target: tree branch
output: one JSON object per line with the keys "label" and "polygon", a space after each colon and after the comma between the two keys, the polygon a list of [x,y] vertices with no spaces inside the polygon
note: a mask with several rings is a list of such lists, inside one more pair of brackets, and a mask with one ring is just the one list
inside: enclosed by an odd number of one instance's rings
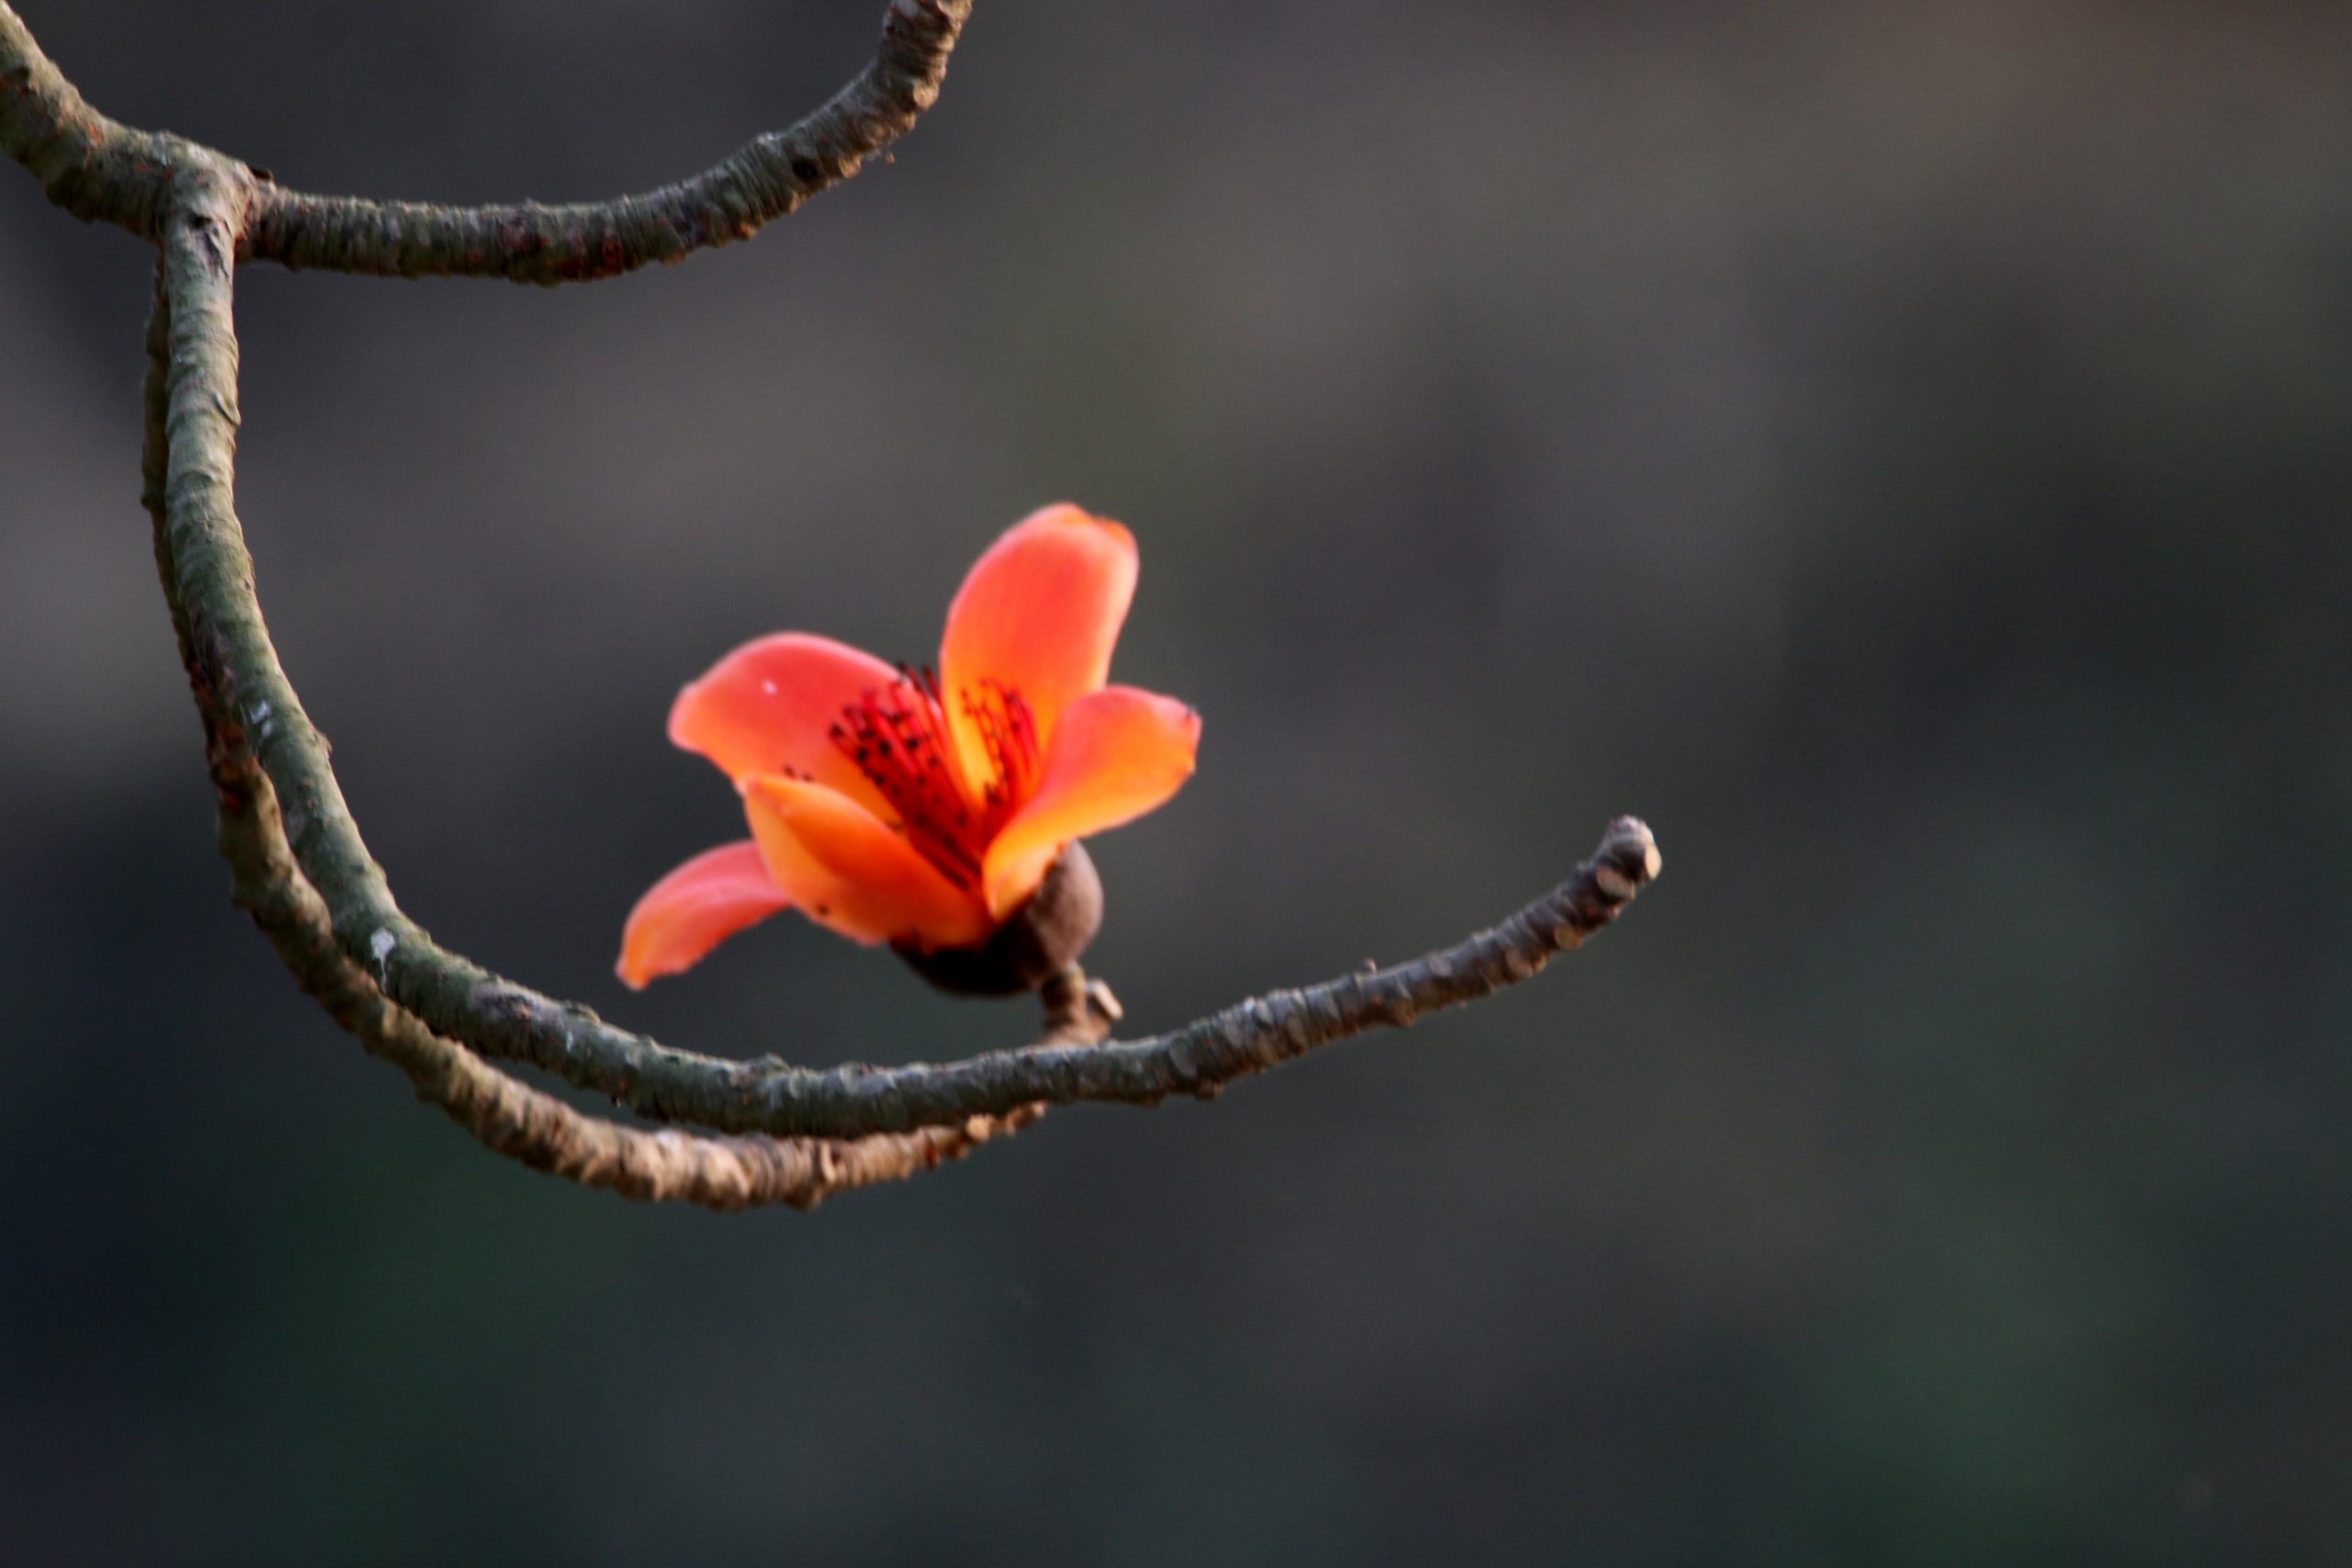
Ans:
{"label": "tree branch", "polygon": [[679,1051],[606,1023],[579,1005],[558,1002],[436,948],[410,922],[389,952],[392,994],[488,1056],[529,1062],[647,1115],[731,1131],[848,1135],[953,1122],[1031,1102],[1152,1104],[1175,1093],[1209,1098],[1228,1083],[1374,1028],[1408,1026],[1428,1012],[1477,999],[1526,978],[1606,926],[1661,867],[1651,830],[1636,818],[1612,821],[1594,854],[1555,888],[1495,927],[1419,958],[1249,999],[1167,1033],[1080,1048],[1052,1044],[949,1062],[880,1068],[855,1063],[826,1070],[793,1066],[773,1056],[744,1063]]}
{"label": "tree branch", "polygon": [[168,180],[171,153],[169,139],[123,126],[91,107],[42,52],[6,0],[0,0],[0,150],[32,172],[52,202],[85,221],[107,220],[153,239]]}
{"label": "tree branch", "polygon": [[[786,130],[764,133],[710,169],[651,191],[602,201],[551,206],[531,203],[463,207],[300,193],[235,164],[253,186],[241,256],[304,267],[395,276],[471,276],[544,285],[605,278],[751,236],[819,192],[853,176],[867,158],[890,146],[934,103],[971,0],[889,0],[875,58],[828,102]],[[152,239],[176,141],[128,128],[92,109],[44,55],[6,0],[0,0],[0,150],[31,169],[53,201],[85,220],[104,219]]]}
{"label": "tree branch", "polygon": [[[232,869],[233,901],[254,919],[304,991],[370,1052],[400,1067],[418,1092],[492,1150],[542,1171],[640,1200],[684,1201],[724,1212],[778,1202],[806,1211],[834,1193],[906,1178],[958,1158],[982,1144],[1009,1135],[1043,1115],[1043,1106],[1022,1107],[1002,1117],[971,1117],[962,1124],[854,1140],[700,1135],[672,1129],[650,1132],[584,1113],[491,1066],[460,1043],[438,1035],[385,997],[372,977],[337,949],[323,905],[296,863],[284,836],[274,788],[253,757],[239,722],[218,708],[193,657],[194,643],[166,547],[170,308],[160,279],[147,344],[142,498],[154,524],[158,569],[205,732],[208,765],[217,797],[219,846]],[[1085,1008],[1082,994],[1048,1007],[1048,1026],[1069,1039],[1100,1038],[1104,1027]]]}
{"label": "tree branch", "polygon": [[[1228,1083],[1376,1026],[1396,1027],[1523,979],[1607,925],[1660,868],[1649,829],[1630,817],[1611,823],[1592,860],[1498,926],[1410,962],[1250,999],[1173,1032],[1127,1043],[1104,1040],[1116,1006],[1073,970],[1047,987],[1048,1034],[1038,1045],[940,1065],[804,1069],[772,1057],[743,1063],[673,1050],[491,973],[438,945],[400,909],[350,815],[319,736],[278,662],[263,618],[233,501],[238,357],[232,307],[235,262],[254,254],[378,271],[476,270],[533,281],[603,275],[736,236],[841,176],[928,105],[967,7],[962,0],[893,0],[878,62],[817,117],[665,193],[597,208],[483,209],[470,213],[289,197],[241,164],[184,140],[130,130],[88,109],[0,1],[0,146],[29,165],[58,203],[159,240],[162,303],[152,348],[147,468],[159,565],[202,717],[239,893],[310,994],[491,1146],[577,1179],[636,1193],[710,1202],[796,1201],[921,1168],[1027,1122],[1047,1103],[1153,1103],[1175,1092],[1208,1097]],[[481,1057],[529,1062],[647,1115],[760,1138],[650,1134],[589,1117],[498,1072]]]}
{"label": "tree branch", "polygon": [[268,184],[258,196],[248,237],[251,255],[288,265],[400,276],[478,276],[546,285],[604,278],[753,235],[761,226],[794,211],[808,197],[855,175],[865,159],[892,144],[935,100],[971,0],[890,0],[875,59],[825,105],[786,130],[763,134],[708,170],[650,192],[597,202],[551,206],[532,203],[462,208],[304,194]]}

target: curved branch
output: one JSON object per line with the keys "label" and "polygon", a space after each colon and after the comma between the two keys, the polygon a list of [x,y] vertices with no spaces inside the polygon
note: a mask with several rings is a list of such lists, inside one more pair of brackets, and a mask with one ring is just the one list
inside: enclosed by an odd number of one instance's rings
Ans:
{"label": "curved branch", "polygon": [[1659,867],[1650,830],[1632,818],[1613,822],[1598,853],[1556,889],[1493,930],[1408,964],[1250,1000],[1173,1032],[1139,1041],[989,1054],[943,1066],[807,1069],[771,1059],[743,1064],[675,1051],[497,976],[441,947],[401,910],[351,816],[320,737],[279,664],[261,613],[232,497],[237,354],[231,317],[233,262],[249,183],[192,156],[180,160],[174,218],[164,227],[164,282],[172,310],[165,555],[190,626],[192,660],[220,709],[247,727],[255,754],[286,807],[287,835],[303,873],[325,902],[340,950],[424,1024],[491,1057],[527,1061],[650,1116],[729,1132],[844,1137],[960,1124],[972,1116],[1003,1115],[1034,1101],[1152,1103],[1174,1092],[1203,1094],[1326,1043],[1475,998],[1527,976],[1606,924]]}
{"label": "curved branch", "polygon": [[[478,1130],[529,1123],[541,1111],[464,1070],[466,1052],[532,1063],[648,1115],[736,1133],[865,1141],[933,1129],[971,1132],[976,1116],[1015,1126],[1041,1103],[1154,1102],[1172,1093],[1214,1094],[1227,1083],[1374,1027],[1408,1025],[1427,1010],[1470,1001],[1529,976],[1605,926],[1660,869],[1649,829],[1633,818],[1613,821],[1595,855],[1562,884],[1497,927],[1422,958],[1244,1002],[1169,1033],[1127,1043],[1066,1038],[945,1065],[806,1070],[772,1057],[742,1064],[674,1051],[501,977],[440,947],[399,908],[351,818],[320,738],[278,663],[261,614],[233,502],[237,353],[231,311],[232,271],[257,216],[288,211],[279,195],[244,166],[178,139],[149,139],[164,170],[132,173],[169,196],[149,219],[161,243],[168,322],[158,553],[209,730],[226,738],[222,774],[233,787],[232,852],[257,865],[255,897],[296,974],[339,1017],[432,1067],[420,1083],[451,1085],[442,1100]],[[79,147],[87,169],[118,156],[122,129],[98,119],[46,65],[0,0],[0,135],[8,150],[48,169],[43,185],[62,200],[89,198],[106,181],[71,172]],[[938,66],[965,8],[959,0],[893,0],[891,17],[933,17]],[[572,276],[530,242],[527,223],[515,257],[481,266],[512,276]],[[121,222],[138,191],[114,190],[92,209]],[[546,1150],[552,1137],[514,1134],[517,1145]],[[600,1167],[626,1170],[629,1157],[614,1152]],[[348,258],[391,254],[361,246]]]}
{"label": "curved branch", "polygon": [[233,868],[234,901],[253,917],[304,990],[372,1054],[391,1061],[419,1092],[492,1151],[558,1177],[639,1200],[688,1202],[720,1211],[779,1203],[806,1211],[835,1193],[912,1177],[1016,1132],[1044,1113],[1041,1106],[907,1133],[853,1139],[704,1135],[670,1128],[648,1131],[590,1115],[495,1068],[458,1043],[438,1036],[383,996],[372,979],[336,950],[322,906],[288,852],[270,785],[241,747],[212,748],[220,847]]}
{"label": "curved branch", "polygon": [[457,1042],[441,1037],[385,998],[373,980],[335,948],[322,906],[288,852],[270,785],[241,748],[214,748],[213,774],[220,803],[219,841],[234,872],[234,901],[253,917],[304,990],[370,1052],[398,1066],[419,1092],[493,1152],[571,1181],[645,1201],[688,1202],[723,1212],[778,1203],[805,1210],[837,1193],[908,1178],[963,1157],[980,1145],[1014,1134],[1044,1113],[1042,1107],[1022,1107],[1001,1117],[975,1116],[958,1124],[854,1139],[700,1134],[672,1128],[647,1131],[591,1115],[494,1067]]}
{"label": "curved branch", "polygon": [[1330,1041],[1472,999],[1526,976],[1607,924],[1659,867],[1647,827],[1630,818],[1613,823],[1597,855],[1557,888],[1495,929],[1417,961],[1243,1003],[1174,1032],[1140,1041],[989,1054],[946,1066],[812,1070],[768,1060],[741,1064],[674,1051],[501,977],[440,947],[401,911],[346,807],[323,745],[278,662],[261,614],[232,501],[236,349],[229,315],[240,187],[230,178],[201,179],[191,166],[164,238],[165,282],[172,307],[165,554],[191,628],[191,659],[222,710],[241,721],[287,810],[287,833],[302,871],[325,901],[339,949],[428,1027],[494,1057],[528,1061],[646,1114],[728,1131],[842,1137],[960,1124],[972,1116],[1004,1115],[1031,1101],[1151,1103],[1173,1092],[1204,1093]]}
{"label": "curved branch", "polygon": [[[934,103],[971,0],[889,0],[875,58],[828,102],[788,130],[763,134],[709,170],[649,192],[596,202],[460,207],[310,194],[285,188],[243,164],[233,165],[253,187],[241,254],[287,265],[396,276],[472,276],[545,285],[605,278],[750,236],[817,193],[854,175],[865,159],[891,145]],[[52,200],[85,220],[104,219],[152,238],[180,140],[136,130],[95,111],[46,58],[6,0],[0,0],[0,150],[32,170]]]}
{"label": "curved branch", "polygon": [[762,226],[796,209],[808,197],[855,175],[865,159],[892,144],[935,100],[971,0],[890,0],[875,59],[825,105],[786,130],[763,134],[707,171],[650,192],[597,202],[548,206],[531,203],[462,208],[305,194],[266,183],[257,197],[247,237],[250,255],[287,265],[397,276],[475,276],[548,285],[607,277],[751,236]]}
{"label": "curved branch", "polygon": [[[571,1180],[642,1200],[684,1201],[722,1211],[781,1202],[805,1211],[835,1193],[910,1177],[1018,1131],[1043,1114],[1044,1107],[1023,1107],[1003,1117],[974,1117],[959,1125],[854,1140],[698,1135],[670,1129],[649,1132],[584,1113],[491,1066],[462,1044],[437,1035],[383,995],[374,980],[337,949],[322,902],[299,869],[286,842],[273,787],[248,749],[242,726],[218,709],[205,681],[192,679],[218,807],[218,842],[232,871],[234,902],[250,914],[303,989],[371,1053],[398,1066],[418,1092],[493,1151]],[[155,525],[158,563],[184,661],[196,677],[192,637],[165,547],[167,470],[168,305],[160,287],[148,332],[142,498]],[[1107,1026],[1066,986],[1048,1024],[1070,1039],[1098,1038]]]}
{"label": "curved branch", "polygon": [[1227,1084],[1374,1028],[1409,1026],[1426,1013],[1473,1001],[1529,977],[1605,927],[1662,868],[1651,830],[1636,818],[1614,819],[1593,855],[1555,887],[1494,927],[1419,958],[1248,999],[1167,1033],[1080,1047],[1049,1043],[939,1064],[808,1069],[767,1057],[744,1063],[679,1051],[605,1023],[582,1007],[555,1001],[439,949],[404,919],[388,985],[402,1002],[489,1056],[529,1062],[647,1115],[724,1130],[839,1136],[951,1123],[1031,1102],[1153,1104],[1175,1093],[1211,1098]]}
{"label": "curved branch", "polygon": [[168,139],[124,126],[92,108],[42,52],[6,0],[0,0],[0,151],[28,167],[52,202],[85,221],[107,220],[153,239],[168,183],[171,152]]}

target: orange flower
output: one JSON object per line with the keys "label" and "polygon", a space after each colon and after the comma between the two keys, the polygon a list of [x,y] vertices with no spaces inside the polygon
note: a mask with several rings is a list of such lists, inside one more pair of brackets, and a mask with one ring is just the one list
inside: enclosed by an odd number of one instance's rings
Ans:
{"label": "orange flower", "polygon": [[752,837],[696,855],[655,884],[628,915],[617,972],[632,988],[691,966],[726,937],[786,907],[862,943],[888,942],[917,954],[979,947],[1024,908],[1066,843],[1137,818],[1168,800],[1193,771],[1201,719],[1182,702],[1106,682],[1111,654],[1137,582],[1137,549],[1125,527],[1064,503],[1039,511],[1004,534],[973,566],[949,609],[937,671],[891,666],[834,640],[789,631],[739,647],[681,693],[668,720],[673,742],[707,757],[733,780],[743,798]]}

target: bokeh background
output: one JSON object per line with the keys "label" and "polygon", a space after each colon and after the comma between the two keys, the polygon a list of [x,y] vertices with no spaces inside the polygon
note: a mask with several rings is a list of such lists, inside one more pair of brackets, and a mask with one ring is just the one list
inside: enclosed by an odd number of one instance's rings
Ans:
{"label": "bokeh background", "polygon": [[[1117,672],[1204,710],[1203,769],[1171,809],[1097,843],[1114,908],[1094,956],[1142,1028],[1457,936],[1551,885],[1623,810],[1656,824],[1668,871],[1621,927],[1538,983],[1411,1032],[1351,1043],[1203,1107],[1070,1111],[960,1168],[802,1215],[650,1210],[535,1176],[481,1152],[302,1002],[224,894],[197,738],[135,503],[144,252],[0,180],[0,1528],[13,1562],[2346,1563],[2352,1544],[2352,13],[2338,4],[1241,4],[984,0],[934,116],[870,174],[749,244],[592,289],[245,275],[243,507],[280,646],[408,908],[457,948],[682,1044],[822,1062],[948,1055],[1025,1037],[1030,1010],[935,999],[891,962],[784,919],[639,998],[609,975],[621,915],[651,878],[740,826],[724,783],[662,739],[671,693],[737,639],[797,626],[920,660],[966,563],[1000,527],[1061,496],[1129,521],[1146,566]],[[96,105],[232,149],[305,187],[462,199],[588,197],[661,182],[812,106],[868,56],[876,0],[16,3]]]}

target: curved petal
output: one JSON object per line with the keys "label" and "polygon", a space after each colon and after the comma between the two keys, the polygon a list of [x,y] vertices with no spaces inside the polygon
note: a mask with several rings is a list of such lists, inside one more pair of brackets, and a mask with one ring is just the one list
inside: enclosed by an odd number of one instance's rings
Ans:
{"label": "curved petal", "polygon": [[822,784],[772,774],[745,781],[746,813],[767,872],[796,907],[822,925],[861,942],[899,942],[926,949],[971,945],[986,938],[992,926],[977,896],[958,886],[862,805]]}
{"label": "curved petal", "polygon": [[640,897],[627,919],[616,973],[631,989],[641,989],[650,979],[689,969],[725,938],[789,906],[790,900],[769,875],[756,846],[746,840],[705,852],[671,871]]}
{"label": "curved petal", "polygon": [[755,775],[779,773],[805,777],[831,786],[876,811],[888,812],[888,801],[831,738],[829,730],[865,693],[898,681],[899,671],[874,656],[824,637],[788,631],[750,641],[719,660],[706,674],[682,690],[669,716],[669,735],[673,744],[706,756],[738,783]]}
{"label": "curved petal", "polygon": [[1168,801],[1193,772],[1201,728],[1200,716],[1182,702],[1130,687],[1112,686],[1070,704],[1046,754],[1038,784],[1029,801],[1001,828],[986,854],[985,885],[989,911],[1000,919],[1029,898],[1061,843],[1123,824]]}
{"label": "curved petal", "polygon": [[989,681],[1019,694],[1028,706],[1041,752],[1049,750],[1057,718],[1071,702],[1103,686],[1118,634],[1135,592],[1139,560],[1133,537],[1124,526],[1064,502],[1035,513],[999,538],[971,569],[950,607],[942,646],[940,673],[952,733],[975,796],[994,773],[979,725],[964,707],[967,693],[985,703]]}

